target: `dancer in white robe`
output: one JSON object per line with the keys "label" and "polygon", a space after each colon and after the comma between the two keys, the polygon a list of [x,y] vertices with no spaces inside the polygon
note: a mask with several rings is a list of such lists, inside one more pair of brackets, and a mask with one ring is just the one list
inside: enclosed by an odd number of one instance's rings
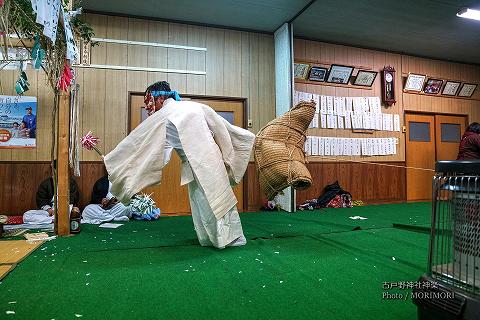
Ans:
{"label": "dancer in white robe", "polygon": [[108,180],[107,175],[97,180],[93,187],[91,203],[85,207],[82,213],[82,218],[81,223],[94,224],[99,224],[103,222],[114,221],[128,221],[131,216],[130,209],[120,202],[119,203],[111,192],[111,184]]}
{"label": "dancer in white robe", "polygon": [[146,107],[149,112],[150,117],[143,122],[110,153],[104,159],[112,186],[112,192],[117,195],[122,202],[127,203],[131,196],[148,186],[158,184],[161,180],[162,169],[169,161],[173,148],[178,153],[182,161],[181,185],[188,184],[190,202],[194,227],[201,245],[221,248],[242,245],[246,243],[236,205],[237,201],[231,186],[240,182],[247,167],[255,136],[248,131],[230,124],[208,106],[190,101],[180,101],[175,91],[171,91],[168,82],[157,82],[149,87],[146,92]]}

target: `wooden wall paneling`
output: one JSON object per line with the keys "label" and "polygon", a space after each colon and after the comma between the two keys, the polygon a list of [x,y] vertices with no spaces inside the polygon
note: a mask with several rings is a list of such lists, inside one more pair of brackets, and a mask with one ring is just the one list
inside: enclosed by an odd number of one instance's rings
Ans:
{"label": "wooden wall paneling", "polygon": [[[131,92],[131,91],[144,92],[147,87],[150,83],[148,81],[148,73],[140,71],[127,71],[127,90]],[[156,77],[152,77],[153,80]]]}
{"label": "wooden wall paneling", "polygon": [[[14,79],[14,75],[15,73],[18,77],[18,70],[17,72],[6,70],[1,70],[0,75],[0,94],[5,95],[16,95],[14,87],[16,79]],[[5,160],[9,161],[12,160],[12,149],[1,148],[0,151],[0,160]]]}
{"label": "wooden wall paneling", "polygon": [[[206,71],[206,60],[207,54],[205,51],[201,51],[187,50],[187,70]],[[186,93],[191,94],[201,95],[205,95],[206,91],[206,75],[196,75],[188,74],[187,76]],[[206,28],[197,26],[188,26],[188,45],[198,47],[206,47]]]}
{"label": "wooden wall paneling", "polygon": [[126,75],[127,71],[121,70],[106,70],[106,76],[107,86],[105,94],[104,123],[104,129],[105,131],[103,145],[104,143],[104,152],[107,153],[114,149],[119,142],[127,135],[127,125],[126,121],[119,121],[119,119],[128,119],[128,112],[127,77]]}
{"label": "wooden wall paneling", "polygon": [[[162,43],[169,44],[169,25],[167,22],[153,21],[149,21],[148,28],[148,41],[151,42]],[[149,47],[147,61],[148,59],[148,66],[154,68],[168,68],[168,52],[167,48],[157,47]],[[148,85],[152,84],[159,81],[168,81],[168,77],[167,73],[159,72],[148,72],[147,76],[147,80],[146,85],[139,91],[144,91]],[[128,87],[130,91],[132,87]],[[176,87],[171,89],[176,90]]]}
{"label": "wooden wall paneling", "polygon": [[[134,41],[138,41],[149,42],[149,24],[147,20],[140,19],[128,18],[128,30],[127,34],[128,40]],[[128,66],[141,67],[149,67],[148,62],[148,52],[149,48],[147,46],[133,45],[127,45],[127,60]]]}
{"label": "wooden wall paneling", "polygon": [[259,35],[259,51],[258,86],[258,106],[257,104],[258,116],[257,121],[259,126],[257,131],[266,125],[271,119],[275,118],[275,80],[274,59],[271,58],[274,56],[274,45],[273,38],[268,35]]}
{"label": "wooden wall paneling", "polygon": [[17,163],[12,166],[12,181],[11,185],[12,189],[12,198],[15,202],[15,211],[20,214],[28,210],[35,209],[37,208],[35,198],[38,185],[34,186],[34,182],[36,182],[36,176],[37,166],[33,163],[23,162],[25,163]]}
{"label": "wooden wall paneling", "polygon": [[[106,64],[111,65],[126,66],[128,61],[127,48],[127,44],[106,43]],[[107,16],[107,21],[106,38],[111,39],[123,40],[127,40],[127,36],[128,34],[125,30],[125,25],[128,29],[128,18],[121,17]]]}
{"label": "wooden wall paneling", "polygon": [[[169,31],[168,35],[169,39],[169,44],[184,45],[188,45],[188,28],[186,24],[169,23]],[[168,66],[169,69],[178,69],[183,70],[187,69],[187,50],[183,49],[179,49],[167,48]],[[181,93],[185,93],[187,88],[187,75],[185,74],[169,73],[167,76],[172,89],[172,90],[176,90]]]}
{"label": "wooden wall paneling", "polygon": [[[242,31],[241,36],[241,44],[242,42],[241,51],[241,97],[250,97],[250,88],[249,84],[251,80],[250,67],[250,34]],[[251,120],[251,105],[250,101],[247,101],[248,105],[248,109],[246,117]]]}
{"label": "wooden wall paneling", "polygon": [[341,45],[334,45],[334,57],[335,59],[333,63],[340,64],[347,64],[348,62],[348,47]]}
{"label": "wooden wall paneling", "polygon": [[249,63],[250,75],[249,89],[250,95],[249,99],[250,109],[251,114],[250,118],[253,122],[253,132],[256,133],[262,128],[260,120],[259,90],[260,86],[259,75],[259,34],[249,33],[249,40],[250,43],[249,48],[249,53],[250,59]]}
{"label": "wooden wall paneling", "polygon": [[207,48],[206,67],[206,95],[223,96],[224,94],[224,83],[223,79],[224,75],[224,53],[225,31],[220,29],[211,28],[207,28],[206,41]]}
{"label": "wooden wall paneling", "polygon": [[238,85],[241,83],[241,71],[242,65],[237,62],[241,61],[241,48],[242,44],[241,39],[241,32],[237,31],[226,30],[225,33],[224,47],[223,66],[223,82],[224,94],[222,95],[233,97],[241,97],[241,86]]}
{"label": "wooden wall paneling", "polygon": [[11,214],[13,209],[12,178],[12,166],[13,166],[11,162],[5,162],[1,161],[0,164],[0,176],[2,180],[1,182],[0,203],[0,214]]}
{"label": "wooden wall paneling", "polygon": [[84,207],[90,203],[93,186],[97,180],[106,174],[103,163],[94,161],[96,162],[83,162],[80,164],[81,172],[81,177],[75,177],[75,179],[79,188],[80,196],[80,208],[83,210]]}
{"label": "wooden wall paneling", "polygon": [[[106,95],[106,69],[84,69],[84,99],[82,118],[82,128],[84,132],[92,131],[94,136],[100,137],[101,141],[97,147],[102,153],[105,153],[105,109],[106,103],[105,99]],[[99,155],[94,151],[82,150],[83,154],[82,160],[99,160]],[[115,121],[113,114],[110,121]],[[109,84],[112,82],[109,79]],[[111,88],[109,85],[109,92]]]}
{"label": "wooden wall paneling", "polygon": [[[104,16],[95,14],[86,14],[86,21],[90,23],[94,27],[95,37],[102,38],[107,38],[107,23],[108,19]],[[106,59],[107,45],[105,42],[100,42],[96,45],[91,47],[91,64],[106,64],[107,58]]]}
{"label": "wooden wall paneling", "polygon": [[[151,42],[169,44],[169,39],[168,37],[169,33],[169,25],[167,22],[153,21],[148,21],[148,41]],[[157,68],[168,68],[167,53],[168,52],[167,48],[157,47],[148,47],[147,59],[148,67]],[[164,79],[161,80],[167,80],[166,74]]]}

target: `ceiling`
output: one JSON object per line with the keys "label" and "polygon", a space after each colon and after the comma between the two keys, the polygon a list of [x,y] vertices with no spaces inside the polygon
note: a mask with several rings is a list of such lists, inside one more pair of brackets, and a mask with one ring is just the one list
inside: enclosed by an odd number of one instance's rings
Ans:
{"label": "ceiling", "polygon": [[475,2],[464,0],[315,0],[312,5],[297,17],[298,13],[312,1],[308,0],[138,0],[134,2],[123,0],[109,1],[81,0],[81,6],[89,11],[145,17],[238,29],[273,33],[280,25],[296,17],[293,23],[295,37],[368,48],[377,49],[460,62],[480,64],[480,22],[456,17],[456,13],[461,7],[480,8],[480,1]]}

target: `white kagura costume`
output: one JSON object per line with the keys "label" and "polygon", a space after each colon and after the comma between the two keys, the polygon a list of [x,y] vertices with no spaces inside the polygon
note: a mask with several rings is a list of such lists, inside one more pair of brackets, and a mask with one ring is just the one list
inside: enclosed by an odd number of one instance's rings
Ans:
{"label": "white kagura costume", "polygon": [[160,183],[163,167],[168,163],[172,149],[176,150],[182,160],[181,177],[181,186],[188,183],[190,203],[195,230],[201,245],[212,245],[221,249],[244,235],[236,207],[237,201],[231,187],[241,181],[248,164],[255,136],[247,130],[232,125],[220,116],[209,106],[189,101],[176,101],[170,98],[165,101],[162,108],[149,117],[119,143],[115,149],[105,156],[105,163],[112,186],[112,191],[122,203],[128,204],[131,197],[146,187]]}

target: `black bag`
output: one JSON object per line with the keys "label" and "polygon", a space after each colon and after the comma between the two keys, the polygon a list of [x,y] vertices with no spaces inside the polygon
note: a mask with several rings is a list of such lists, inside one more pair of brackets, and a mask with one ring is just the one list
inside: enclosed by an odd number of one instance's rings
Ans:
{"label": "black bag", "polygon": [[347,194],[351,197],[350,193],[342,189],[339,184],[338,181],[337,181],[332,184],[326,186],[322,195],[318,198],[317,203],[317,207],[324,208],[328,205],[328,204],[336,195]]}

